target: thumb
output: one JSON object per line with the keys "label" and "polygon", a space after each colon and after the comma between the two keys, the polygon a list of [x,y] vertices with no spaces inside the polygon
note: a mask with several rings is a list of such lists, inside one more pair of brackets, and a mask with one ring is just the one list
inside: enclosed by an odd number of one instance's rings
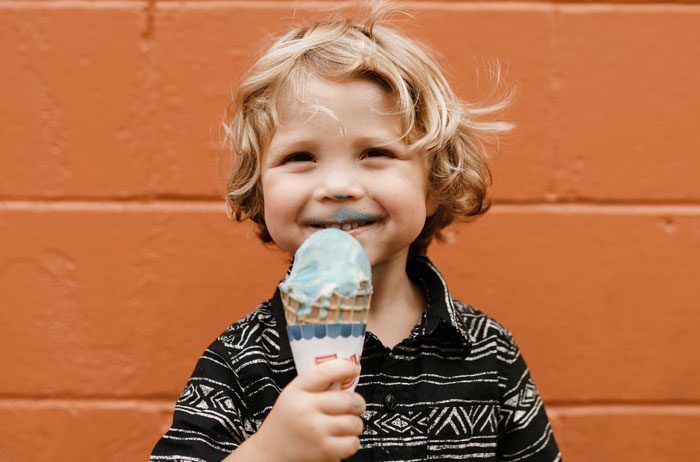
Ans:
{"label": "thumb", "polygon": [[360,368],[352,362],[348,360],[335,359],[314,366],[301,373],[295,380],[297,386],[301,389],[306,391],[315,392],[326,391],[334,384],[345,383],[352,380],[358,376],[360,372]]}

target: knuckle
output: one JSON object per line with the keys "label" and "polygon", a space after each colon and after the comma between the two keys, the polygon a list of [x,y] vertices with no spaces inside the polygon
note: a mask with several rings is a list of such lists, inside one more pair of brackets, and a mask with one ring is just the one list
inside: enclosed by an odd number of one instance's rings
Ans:
{"label": "knuckle", "polygon": [[332,442],[327,439],[321,439],[319,446],[321,452],[324,456],[324,458],[330,460],[337,459],[339,455],[338,450],[332,443]]}
{"label": "knuckle", "polygon": [[327,362],[317,365],[316,372],[322,380],[330,380],[334,375],[332,362]]}
{"label": "knuckle", "polygon": [[287,393],[284,397],[284,399],[278,399],[279,404],[280,403],[292,412],[296,413],[303,410],[303,403],[304,401],[301,396],[297,393]]}
{"label": "knuckle", "polygon": [[326,432],[325,433],[326,426],[321,423],[320,419],[310,419],[307,426],[308,435],[312,437],[312,439],[318,439],[323,440]]}

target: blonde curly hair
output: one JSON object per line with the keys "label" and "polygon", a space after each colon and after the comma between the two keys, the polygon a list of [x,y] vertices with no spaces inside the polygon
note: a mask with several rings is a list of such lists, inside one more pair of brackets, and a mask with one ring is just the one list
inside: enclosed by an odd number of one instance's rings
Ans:
{"label": "blonde curly hair", "polygon": [[410,149],[427,154],[430,169],[428,181],[431,193],[439,204],[436,213],[428,217],[420,234],[412,244],[411,250],[424,253],[433,237],[442,238],[440,231],[455,221],[466,222],[486,212],[490,205],[491,176],[486,153],[494,135],[509,130],[511,125],[504,122],[478,122],[473,118],[500,111],[509,103],[509,96],[492,105],[480,107],[461,101],[451,88],[428,50],[402,33],[385,25],[391,12],[385,5],[376,4],[362,20],[338,15],[294,27],[278,37],[252,66],[244,77],[230,105],[223,125],[227,146],[233,155],[232,169],[227,186],[226,203],[229,216],[239,222],[250,219],[258,225],[260,238],[265,243],[273,243],[264,220],[264,206],[261,182],[262,159],[279,122],[277,104],[280,96],[289,91],[299,93],[306,79],[312,76],[338,81],[360,78],[370,79],[387,89],[395,102],[403,131],[402,140]]}

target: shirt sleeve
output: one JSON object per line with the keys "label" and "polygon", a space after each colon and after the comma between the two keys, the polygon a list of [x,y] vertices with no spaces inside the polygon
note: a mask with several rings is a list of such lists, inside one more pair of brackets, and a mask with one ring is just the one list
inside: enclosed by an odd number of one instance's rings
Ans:
{"label": "shirt sleeve", "polygon": [[152,462],[164,461],[173,462],[217,462],[222,460],[240,445],[247,437],[243,412],[243,403],[237,389],[237,378],[227,359],[227,353],[223,344],[217,339],[204,352],[176,403],[172,425],[156,444],[149,459]]}
{"label": "shirt sleeve", "polygon": [[556,442],[542,401],[519,349],[510,332],[506,330],[505,340],[499,340],[499,349],[498,356],[500,364],[499,375],[499,388],[501,392],[498,431],[497,461],[560,462],[562,458]]}

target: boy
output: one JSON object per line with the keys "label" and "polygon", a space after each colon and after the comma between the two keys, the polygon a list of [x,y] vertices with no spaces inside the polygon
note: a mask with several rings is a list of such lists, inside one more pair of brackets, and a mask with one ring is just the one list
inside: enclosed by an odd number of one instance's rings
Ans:
{"label": "boy", "polygon": [[359,240],[371,260],[373,293],[357,393],[331,390],[331,385],[355,378],[360,369],[349,362],[335,361],[318,365],[297,377],[290,351],[279,293],[230,327],[204,352],[176,405],[173,425],[154,448],[151,461],[336,461],[340,459],[398,461],[454,459],[550,461],[561,460],[543,405],[511,334],[488,316],[450,297],[444,280],[424,253],[433,236],[455,220],[465,221],[486,211],[490,178],[481,138],[505,128],[501,125],[474,122],[427,52],[396,31],[378,25],[380,14],[374,12],[364,24],[345,19],[329,19],[293,29],[279,38],[253,66],[238,90],[233,118],[225,125],[236,162],[227,193],[228,208],[238,221],[249,218],[257,224],[262,242],[275,244],[291,256],[311,233],[327,227],[338,227]]}

